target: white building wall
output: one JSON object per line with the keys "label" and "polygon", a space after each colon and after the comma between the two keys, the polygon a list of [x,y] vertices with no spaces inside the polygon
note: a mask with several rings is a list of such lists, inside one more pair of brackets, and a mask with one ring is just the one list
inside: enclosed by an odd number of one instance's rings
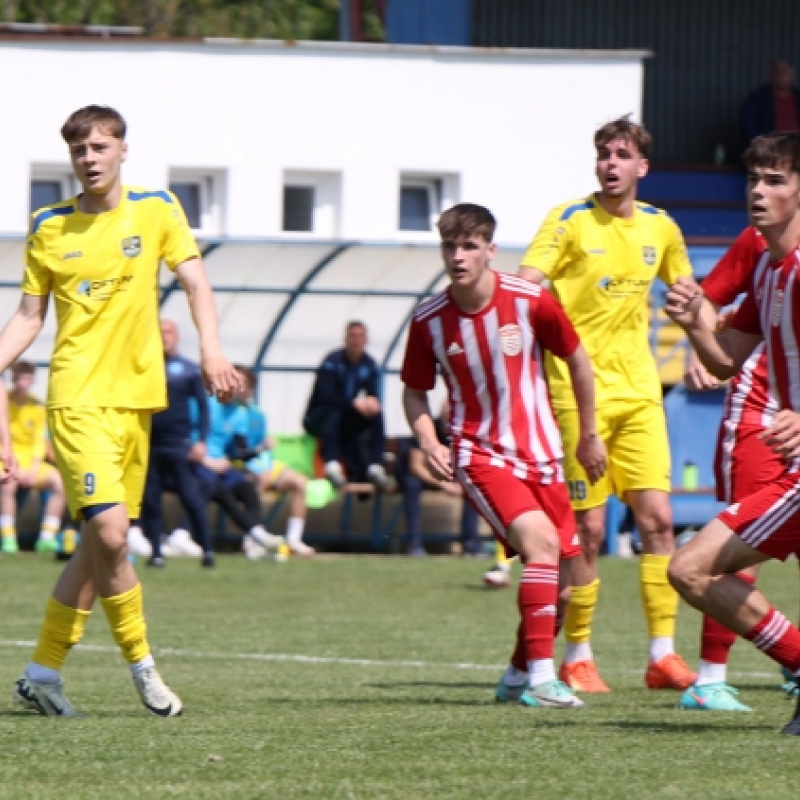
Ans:
{"label": "white building wall", "polygon": [[4,186],[0,198],[0,234],[23,233],[27,224],[29,179],[33,165],[67,165],[66,149],[57,132],[70,111],[92,102],[118,107],[129,123],[130,156],[125,169],[125,182],[153,187],[166,185],[170,168],[209,169],[224,177],[224,206],[220,234],[233,237],[281,236],[282,181],[285,171],[307,170],[341,174],[340,206],[334,234],[347,239],[387,240],[431,238],[433,234],[402,233],[397,230],[399,176],[403,172],[458,175],[459,199],[487,204],[499,219],[498,239],[519,244],[528,240],[551,205],[593,190],[592,132],[599,124],[624,113],[640,114],[643,53],[593,54],[362,45],[219,42],[181,43],[20,42],[0,40],[3,121],[0,131],[0,152],[5,153]]}

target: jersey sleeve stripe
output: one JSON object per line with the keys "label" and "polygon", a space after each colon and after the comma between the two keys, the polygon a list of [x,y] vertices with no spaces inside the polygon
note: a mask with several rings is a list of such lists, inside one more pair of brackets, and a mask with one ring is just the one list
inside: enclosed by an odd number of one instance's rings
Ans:
{"label": "jersey sleeve stripe", "polygon": [[440,310],[446,304],[448,297],[446,291],[443,291],[421,304],[414,313],[414,320],[421,321]]}
{"label": "jersey sleeve stripe", "polygon": [[499,274],[500,282],[503,287],[510,290],[524,293],[536,297],[540,296],[542,289],[541,285],[531,282],[513,275],[503,274]]}
{"label": "jersey sleeve stripe", "polygon": [[591,202],[581,202],[567,207],[562,213],[560,217],[560,221],[567,221],[574,213],[582,211],[590,210],[594,207]]}
{"label": "jersey sleeve stripe", "polygon": [[31,235],[36,233],[44,222],[51,218],[59,216],[67,216],[75,212],[74,206],[62,206],[64,207],[49,208],[45,209],[34,218],[31,225]]}
{"label": "jersey sleeve stripe", "polygon": [[170,194],[165,191],[144,191],[140,192],[128,191],[128,198],[132,201],[139,201],[154,198],[160,199],[169,204],[173,204],[173,200]]}
{"label": "jersey sleeve stripe", "polygon": [[666,213],[661,210],[650,205],[641,203],[637,203],[637,208],[644,213],[652,215],[657,215]]}

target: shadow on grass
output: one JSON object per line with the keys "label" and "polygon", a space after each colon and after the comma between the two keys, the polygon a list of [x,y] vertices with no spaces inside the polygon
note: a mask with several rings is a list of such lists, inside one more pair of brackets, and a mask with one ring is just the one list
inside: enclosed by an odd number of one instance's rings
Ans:
{"label": "shadow on grass", "polygon": [[[740,733],[747,731],[760,731],[777,733],[780,729],[775,726],[767,723],[757,724],[736,724],[732,719],[730,723],[715,723],[666,721],[623,720],[619,721],[591,721],[590,724],[603,728],[612,728],[622,730],[643,730],[655,732],[705,735],[713,731],[728,731]],[[743,715],[736,718],[741,720]]]}

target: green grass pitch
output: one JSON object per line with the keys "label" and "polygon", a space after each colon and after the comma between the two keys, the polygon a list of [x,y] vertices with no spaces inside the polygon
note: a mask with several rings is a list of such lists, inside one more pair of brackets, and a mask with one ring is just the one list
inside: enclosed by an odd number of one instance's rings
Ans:
{"label": "green grass pitch", "polygon": [[[11,713],[5,700],[0,711],[0,798],[321,798],[366,799],[523,798],[760,798],[797,800],[800,741],[778,734],[795,707],[783,697],[776,667],[747,643],[739,642],[732,653],[731,675],[753,715],[680,712],[677,693],[647,691],[643,684],[646,648],[635,561],[604,560],[594,645],[601,672],[614,690],[611,695],[587,696],[590,708],[572,711],[527,709],[495,704],[492,690],[508,657],[516,622],[515,591],[485,591],[479,581],[485,560],[328,557],[275,564],[222,556],[215,572],[201,571],[196,562],[172,560],[165,571],[142,570],[150,636],[162,674],[185,701],[185,717],[171,720],[154,719],[143,712],[99,609],[92,615],[84,645],[72,652],[64,672],[68,697],[90,717],[71,721]],[[3,601],[0,660],[5,698],[30,653],[45,601],[60,567],[48,557],[25,554],[0,560]],[[800,592],[796,562],[766,565],[761,583],[778,606],[795,620]],[[699,616],[684,605],[679,612],[678,648],[691,664],[696,665]]]}

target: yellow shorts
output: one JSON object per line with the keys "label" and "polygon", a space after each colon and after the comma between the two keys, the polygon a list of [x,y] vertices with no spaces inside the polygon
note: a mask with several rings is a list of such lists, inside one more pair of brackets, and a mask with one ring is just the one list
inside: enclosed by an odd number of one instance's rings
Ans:
{"label": "yellow shorts", "polygon": [[111,503],[125,503],[130,519],[138,518],[145,484],[148,463],[152,410],[91,407],[47,409],[48,424],[70,511],[76,518],[84,506]]}
{"label": "yellow shorts", "polygon": [[576,409],[555,409],[565,452],[564,468],[573,508],[578,511],[602,506],[612,493],[622,499],[625,491],[652,489],[671,491],[671,461],[663,406],[659,403],[644,402],[640,403],[616,404],[596,411],[598,433],[608,451],[608,469],[605,476],[592,486],[575,455],[580,433],[578,413]]}

